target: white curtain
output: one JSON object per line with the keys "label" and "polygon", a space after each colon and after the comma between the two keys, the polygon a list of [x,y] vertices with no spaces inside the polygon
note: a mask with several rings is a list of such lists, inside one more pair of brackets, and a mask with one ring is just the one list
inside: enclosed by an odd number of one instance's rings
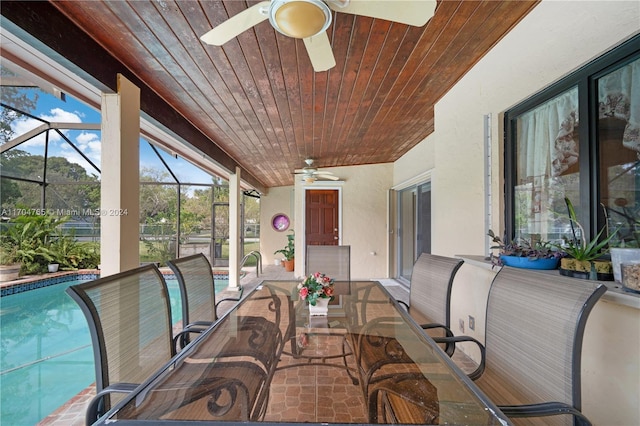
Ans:
{"label": "white curtain", "polygon": [[577,132],[578,122],[578,91],[575,87],[540,106],[522,115],[518,119],[517,169],[521,175],[517,177],[522,183],[535,177],[543,177],[558,176],[578,161],[579,147]]}
{"label": "white curtain", "polygon": [[613,117],[623,120],[627,122],[624,133],[622,143],[624,147],[631,149],[637,152],[640,159],[640,60],[637,60],[603,77],[598,80],[599,118]]}

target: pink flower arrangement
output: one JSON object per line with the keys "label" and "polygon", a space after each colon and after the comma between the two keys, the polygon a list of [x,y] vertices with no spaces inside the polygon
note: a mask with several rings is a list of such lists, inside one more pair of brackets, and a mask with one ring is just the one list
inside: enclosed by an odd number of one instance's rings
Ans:
{"label": "pink flower arrangement", "polygon": [[333,301],[334,297],[334,280],[322,273],[316,272],[306,277],[298,286],[299,295],[302,300],[308,300],[310,305],[315,306],[318,298],[328,298]]}

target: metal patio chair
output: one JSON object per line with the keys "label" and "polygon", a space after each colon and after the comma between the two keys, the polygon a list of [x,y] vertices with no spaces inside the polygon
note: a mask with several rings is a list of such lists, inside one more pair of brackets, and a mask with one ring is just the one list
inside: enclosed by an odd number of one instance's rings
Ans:
{"label": "metal patio chair", "polygon": [[221,302],[229,301],[238,303],[241,299],[242,287],[238,297],[228,297],[216,300],[214,276],[210,263],[202,253],[168,261],[167,264],[174,273],[179,285],[182,303],[183,331],[180,343],[182,348],[189,342],[190,334],[202,332],[218,319],[217,309]]}
{"label": "metal patio chair", "polygon": [[[176,336],[181,349],[189,343],[190,335],[201,333],[213,324],[219,317],[217,310],[220,303],[227,301],[238,303],[241,299],[242,288],[238,297],[228,297],[216,300],[213,271],[210,264],[204,254],[197,254],[190,256],[171,260],[167,263],[174,273],[178,281],[182,302],[183,330]],[[277,361],[270,355],[275,351],[275,347],[282,344],[283,338],[279,325],[279,316],[274,323],[262,317],[243,315],[239,323],[238,336],[232,341],[228,342],[220,356],[229,358],[249,355],[260,361],[267,373],[273,370],[273,364]],[[279,303],[279,299],[272,295],[275,304]]]}
{"label": "metal patio chair", "polygon": [[[456,274],[464,262],[462,259],[422,253],[414,264],[411,279],[409,305],[401,301],[397,301],[405,306],[412,317],[426,330],[432,330],[428,333],[434,337],[453,337],[453,333],[450,328],[450,315],[451,293],[454,279]],[[455,344],[447,343],[444,349],[449,356],[453,356],[455,349]]]}
{"label": "metal patio chair", "polygon": [[113,405],[112,399],[119,400],[113,393],[128,393],[162,366],[175,354],[170,317],[170,306],[169,295],[160,271],[153,265],[148,265],[86,283],[70,286],[66,291],[81,308],[87,320],[92,340],[95,361],[96,381],[96,395],[87,408],[87,423],[90,424]]}
{"label": "metal patio chair", "polygon": [[530,424],[530,418],[543,417],[544,425],[590,425],[589,421],[581,412],[581,355],[584,330],[589,314],[596,303],[606,291],[606,286],[596,282],[553,275],[553,280],[548,280],[544,273],[504,266],[495,277],[488,295],[485,338],[484,371],[475,382],[500,409],[517,424]]}
{"label": "metal patio chair", "polygon": [[350,281],[350,246],[346,245],[307,245],[306,262],[306,266],[305,270],[307,275],[317,272],[323,273],[336,281]]}
{"label": "metal patio chair", "polygon": [[[92,340],[96,374],[96,394],[87,407],[86,424],[91,425],[127,394],[147,380],[168,363],[176,353],[176,341],[173,337],[169,294],[162,275],[155,265],[147,265],[131,270],[69,287],[66,291],[81,308],[87,320]],[[180,407],[202,398],[209,398],[216,393],[216,386],[236,379],[236,386],[241,387],[249,405],[241,407],[247,420],[259,418],[264,412],[265,388],[268,378],[266,373],[253,362],[231,362],[222,365],[197,389],[190,390],[189,397],[182,399]],[[206,371],[209,363],[191,364],[185,367],[197,369],[199,374]],[[166,391],[172,393],[182,391],[174,387]],[[238,382],[238,378],[248,378]],[[225,419],[223,414],[218,419]]]}
{"label": "metal patio chair", "polygon": [[[462,265],[464,261],[460,259],[422,253],[414,265],[411,279],[410,298],[410,303],[398,302],[406,307],[410,315],[429,335],[435,338],[444,337],[453,338],[454,335],[450,328],[450,307],[451,291],[455,275]],[[388,333],[392,334],[394,319],[381,321],[377,326],[379,331],[369,331],[367,336],[355,334],[352,339],[357,362],[361,369],[363,379],[362,384],[365,395],[369,395],[370,385],[384,381],[393,377],[395,373],[392,369],[385,373],[383,369],[388,364],[413,364],[413,359],[406,354],[401,344],[395,339],[391,337],[386,337],[385,327],[391,328]],[[455,341],[441,341],[443,350],[451,357],[455,350]],[[483,366],[479,366],[472,372],[468,373],[469,378],[476,378],[481,372]],[[476,341],[472,337],[465,336],[457,336],[456,341]]]}

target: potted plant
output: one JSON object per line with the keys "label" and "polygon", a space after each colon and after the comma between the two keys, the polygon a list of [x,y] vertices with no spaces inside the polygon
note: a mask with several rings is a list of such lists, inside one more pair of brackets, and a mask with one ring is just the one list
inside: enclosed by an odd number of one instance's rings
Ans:
{"label": "potted plant", "polygon": [[13,246],[4,243],[0,245],[0,282],[15,280],[19,277],[21,266],[21,264],[18,260],[17,253],[17,249]]}
{"label": "potted plant", "polygon": [[53,257],[50,248],[53,240],[57,234],[57,227],[69,220],[67,217],[58,218],[50,214],[24,214],[16,217],[10,220],[3,231],[2,239],[5,246],[10,246],[15,248],[15,259],[21,263],[21,273],[28,275],[42,273],[47,271],[47,265],[53,261]]}
{"label": "potted plant", "polygon": [[503,265],[527,269],[539,269],[548,270],[557,268],[559,259],[565,255],[562,251],[557,250],[548,242],[540,241],[532,244],[529,240],[523,238],[519,238],[510,242],[505,242],[490,229],[487,235],[491,237],[493,242],[497,244],[491,247],[491,249],[500,249],[499,257],[491,253],[491,260],[493,265],[503,266]]}
{"label": "potted plant", "polygon": [[286,271],[290,272],[294,270],[294,259],[295,253],[294,240],[295,236],[292,230],[288,236],[287,234],[287,245],[282,249],[274,251],[274,254],[281,253],[284,257],[283,263]]}
{"label": "potted plant", "polygon": [[609,242],[618,230],[616,230],[601,241],[600,240],[605,229],[603,227],[592,240],[588,242],[584,239],[579,238],[576,232],[576,226],[581,236],[585,235],[583,226],[578,222],[574,207],[569,199],[565,197],[565,201],[569,213],[569,217],[572,228],[572,238],[566,241],[560,248],[569,255],[561,260],[560,274],[577,278],[607,280],[613,280],[612,267],[611,261],[603,257],[609,249],[607,247]]}
{"label": "potted plant", "polygon": [[327,315],[328,311],[328,302],[334,299],[334,280],[322,273],[316,272],[306,277],[298,286],[299,295],[301,300],[305,300],[309,302],[310,315]]}

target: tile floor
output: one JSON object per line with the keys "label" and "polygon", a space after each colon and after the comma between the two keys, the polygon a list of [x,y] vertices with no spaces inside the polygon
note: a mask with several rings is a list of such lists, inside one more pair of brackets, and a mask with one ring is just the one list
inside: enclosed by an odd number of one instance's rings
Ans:
{"label": "tile floor", "polygon": [[[280,369],[274,376],[271,395],[272,407],[265,415],[265,421],[309,422],[313,421],[324,422],[361,423],[367,420],[364,400],[358,386],[353,384],[344,369],[334,367],[310,366],[303,368]],[[86,389],[39,423],[39,426],[79,426],[84,425],[85,406],[95,393],[92,387]],[[280,266],[264,266],[263,272],[257,278],[255,268],[247,271],[247,276],[241,281],[246,295],[260,282],[265,279],[282,280],[294,278],[294,274],[286,271]],[[408,291],[394,280],[380,280],[393,296],[404,301],[408,300]],[[317,380],[322,383],[320,395],[314,395],[316,402],[309,404],[310,382]],[[281,362],[282,366],[295,362],[291,357],[284,355]],[[470,361],[459,354],[457,360],[471,366]]]}

